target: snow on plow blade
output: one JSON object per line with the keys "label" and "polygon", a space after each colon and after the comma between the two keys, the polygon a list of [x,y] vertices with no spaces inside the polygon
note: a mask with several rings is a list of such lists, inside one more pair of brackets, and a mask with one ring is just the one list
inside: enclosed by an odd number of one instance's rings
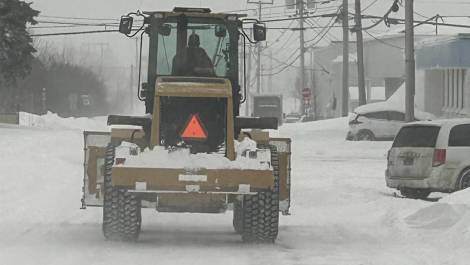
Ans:
{"label": "snow on plow blade", "polygon": [[[235,168],[226,168],[227,165],[232,166],[233,161],[228,164],[222,163],[212,167],[197,166],[190,169],[185,166],[181,166],[178,158],[169,156],[168,161],[163,162],[164,167],[143,165],[133,165],[130,160],[134,157],[127,157],[127,161],[122,164],[116,163],[120,156],[116,156],[116,162],[112,169],[112,185],[121,188],[138,193],[151,193],[162,194],[167,193],[230,194],[254,194],[260,191],[274,190],[274,176],[271,168],[268,164],[261,167],[252,165],[247,167],[244,163],[235,164]],[[103,206],[104,184],[104,172],[106,149],[111,140],[111,134],[107,132],[95,132],[85,131],[84,136],[84,167],[82,204],[82,208]],[[211,160],[209,164],[213,164],[213,160],[203,154],[199,155],[204,157],[200,160]],[[157,164],[163,165],[161,159],[151,157],[150,161],[161,161]]]}
{"label": "snow on plow blade", "polygon": [[274,186],[274,178],[272,170],[232,169],[207,169],[193,170],[189,171],[184,169],[168,168],[143,168],[115,166],[112,171],[113,178],[112,181],[113,186],[128,189],[134,192],[176,193],[188,193],[192,192],[207,193],[246,194],[261,191],[272,190]]}

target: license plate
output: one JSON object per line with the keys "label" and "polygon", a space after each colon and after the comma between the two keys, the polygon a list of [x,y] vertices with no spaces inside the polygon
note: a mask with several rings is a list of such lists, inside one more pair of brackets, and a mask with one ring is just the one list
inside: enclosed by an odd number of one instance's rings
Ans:
{"label": "license plate", "polygon": [[403,160],[403,164],[409,166],[409,165],[413,165],[414,163],[414,158],[410,157],[405,158]]}

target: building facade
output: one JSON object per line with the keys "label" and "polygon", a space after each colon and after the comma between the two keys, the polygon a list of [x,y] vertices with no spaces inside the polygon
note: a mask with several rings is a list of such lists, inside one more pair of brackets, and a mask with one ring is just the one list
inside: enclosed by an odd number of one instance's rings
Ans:
{"label": "building facade", "polygon": [[[381,100],[372,96],[385,93],[385,99],[389,98],[404,82],[405,78],[405,57],[404,53],[405,37],[404,33],[399,33],[373,38],[364,41],[364,61],[367,101],[374,102]],[[329,46],[320,48],[314,50],[315,65],[316,71],[314,71],[312,85],[316,98],[316,111],[318,118],[332,118],[341,116],[342,92],[342,42],[332,42]],[[351,42],[350,46],[349,83],[350,89],[357,89],[357,75],[356,42]],[[429,35],[416,35],[415,40],[417,43],[430,37]],[[356,104],[357,99],[349,97],[348,99],[351,112],[353,108]],[[416,90],[421,90],[423,86],[418,86]],[[422,101],[418,94],[418,101]],[[419,103],[418,108],[423,107]],[[318,68],[324,70],[319,72]],[[358,93],[350,93],[353,95]]]}
{"label": "building facade", "polygon": [[424,106],[424,110],[440,117],[466,117],[470,116],[470,34],[457,34],[457,35],[433,39],[424,42],[416,48],[416,63],[417,71],[423,79],[416,81],[424,84],[424,92],[421,98]]}

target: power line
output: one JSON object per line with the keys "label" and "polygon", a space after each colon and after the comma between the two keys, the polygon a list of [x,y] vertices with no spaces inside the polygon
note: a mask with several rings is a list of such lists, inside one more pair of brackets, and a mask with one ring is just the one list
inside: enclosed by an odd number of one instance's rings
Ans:
{"label": "power line", "polygon": [[[470,25],[461,24],[445,23],[429,21],[425,21],[415,20],[412,22],[420,25],[425,24],[431,25],[446,26],[451,27],[466,28],[470,28]],[[400,18],[388,18],[388,23],[391,24],[401,24],[405,23],[405,20]],[[362,18],[367,19],[379,19],[383,17],[374,16],[370,15],[363,15]]]}
{"label": "power line", "polygon": [[404,50],[404,48],[390,43],[386,42],[383,40],[378,38],[370,33],[366,30],[364,30],[364,32],[374,39],[385,45],[392,47],[397,49]]}
{"label": "power line", "polygon": [[117,25],[120,23],[89,23],[71,22],[53,21],[46,21],[38,20],[37,22],[40,24],[50,24],[67,25],[71,25],[90,26],[106,26]]}
{"label": "power line", "polygon": [[32,34],[29,36],[34,37],[39,37],[54,36],[73,35],[92,34],[101,33],[105,33],[118,32],[118,30],[96,30],[94,31],[90,31],[72,32],[67,32],[55,33],[37,34]]}
{"label": "power line", "polygon": [[54,16],[44,15],[40,15],[39,18],[43,18],[41,17],[48,18],[61,19],[78,20],[82,20],[99,21],[119,21],[119,19],[103,18],[99,18],[81,17],[77,17],[59,16]]}
{"label": "power line", "polygon": [[[284,21],[297,20],[302,19],[299,17],[291,17],[290,18],[286,18],[274,19],[260,21],[263,23],[278,22]],[[314,18],[322,18],[331,17],[337,17],[337,13],[330,13],[326,14],[316,15],[308,16],[304,16],[303,19]]]}
{"label": "power line", "polygon": [[[376,18],[380,19],[371,25],[366,27],[362,27],[361,29],[355,28],[354,27],[354,31],[359,30],[368,30],[378,26],[383,20],[387,26],[389,22],[389,20],[388,22],[390,13],[396,11],[396,8],[398,8],[398,0],[394,0],[392,5],[383,16],[379,17]],[[363,18],[363,17],[364,16],[360,17]]]}
{"label": "power line", "polygon": [[[277,53],[283,50],[287,45],[287,44],[291,43],[291,41],[292,37],[296,34],[295,33],[293,30],[290,35],[283,43],[280,47],[276,49],[277,50],[273,52],[276,53]],[[273,45],[274,46],[273,44],[271,47],[271,49]],[[298,39],[298,38],[299,37],[295,38]]]}
{"label": "power line", "polygon": [[[288,68],[293,66],[293,65],[301,55],[301,53],[299,53],[299,55],[295,57],[291,63],[286,63],[284,67],[278,71],[274,73],[266,74],[262,74],[262,76],[271,76],[276,75],[284,71]],[[323,34],[314,44],[310,45],[312,47],[319,43],[331,29],[333,27],[331,27],[334,23],[327,28]],[[301,49],[296,49],[292,55],[298,51]],[[314,39],[311,40],[315,40],[315,37]],[[318,35],[317,36],[318,38]]]}
{"label": "power line", "polygon": [[46,29],[63,28],[69,28],[86,27],[95,27],[93,26],[76,25],[55,25],[53,26],[32,26],[27,28],[30,29]]}
{"label": "power line", "polygon": [[361,10],[361,12],[363,12],[367,10],[379,1],[380,0],[373,0],[371,3]]}
{"label": "power line", "polygon": [[[286,7],[293,7],[297,5],[295,2],[294,4],[276,5],[274,5],[269,7],[265,7],[262,9],[272,9]],[[234,10],[224,11],[220,11],[223,13],[228,13],[244,11],[256,11],[256,8],[247,8],[245,9]],[[312,3],[321,4],[326,4],[338,1],[336,0],[326,0],[322,1],[312,1]],[[325,8],[324,6],[323,8]]]}
{"label": "power line", "polygon": [[295,21],[291,21],[287,27],[287,28],[282,31],[280,35],[275,39],[277,40],[274,40],[274,44],[273,45],[275,45],[277,43],[279,43],[279,41],[284,35],[288,30],[293,23]]}
{"label": "power line", "polygon": [[416,11],[413,12],[413,13],[425,19],[429,19],[430,17],[424,15]]}
{"label": "power line", "polygon": [[[327,26],[329,25],[322,26],[316,21],[312,19],[313,20],[307,20],[307,24],[308,22],[311,26],[311,23],[313,23],[318,26],[320,26],[317,28],[325,29],[323,28],[334,27],[341,27],[339,26],[332,26],[334,25]],[[327,38],[331,41],[333,40],[338,41],[338,40],[334,35],[329,32],[328,34],[329,38]],[[320,33],[316,31],[319,35]]]}
{"label": "power line", "polygon": [[[334,17],[332,17],[328,23],[327,25],[329,25],[323,30],[325,31],[324,35],[322,37],[328,33],[333,27],[333,26],[335,23]],[[313,41],[315,41],[319,35],[317,35],[317,36],[310,40],[307,40],[306,43]],[[315,44],[316,45],[318,42],[315,43]],[[324,32],[319,33],[321,34]]]}

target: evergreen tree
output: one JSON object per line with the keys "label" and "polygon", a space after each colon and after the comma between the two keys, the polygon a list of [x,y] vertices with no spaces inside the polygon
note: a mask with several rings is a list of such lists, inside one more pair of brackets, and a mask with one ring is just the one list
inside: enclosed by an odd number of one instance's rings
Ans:
{"label": "evergreen tree", "polygon": [[8,83],[14,84],[18,78],[23,78],[28,75],[31,70],[31,66],[34,58],[33,54],[35,51],[32,44],[32,39],[29,34],[26,27],[28,23],[32,25],[37,24],[34,18],[39,14],[39,12],[31,8],[31,3],[27,3],[23,1],[15,0],[0,0],[0,80],[3,80]]}

